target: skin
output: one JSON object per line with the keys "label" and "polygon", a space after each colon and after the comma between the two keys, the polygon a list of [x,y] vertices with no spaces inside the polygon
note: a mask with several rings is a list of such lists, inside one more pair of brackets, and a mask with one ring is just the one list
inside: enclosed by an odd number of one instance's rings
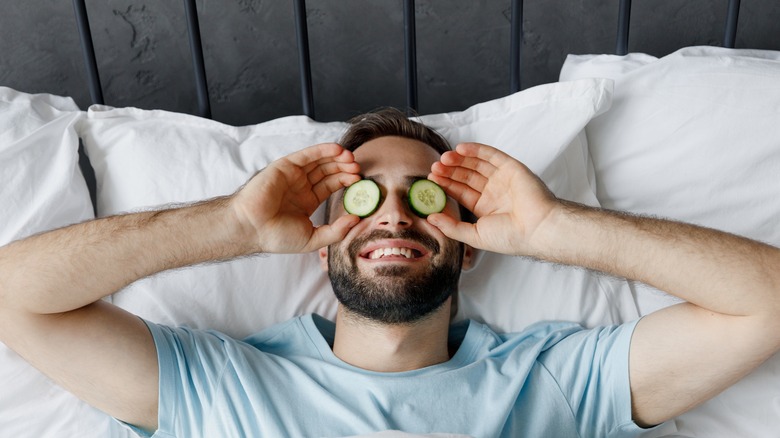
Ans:
{"label": "skin", "polygon": [[[318,145],[277,160],[253,178],[234,195],[178,209],[105,218],[38,235],[0,248],[0,339],[58,383],[91,404],[124,421],[152,430],[157,427],[158,366],[151,336],[139,318],[99,300],[135,280],[166,269],[262,252],[293,253],[313,251],[391,223],[380,218],[396,217],[394,226],[414,226],[439,239],[454,239],[480,249],[577,265],[642,281],[681,297],[688,302],[644,317],[636,327],[629,352],[633,418],[641,425],[655,424],[677,416],[726,388],[780,350],[780,249],[713,230],[673,222],[631,216],[589,208],[556,199],[527,167],[492,147],[471,143],[458,145],[456,151],[428,159],[429,177],[480,219],[474,224],[461,222],[452,210],[426,218],[405,218],[398,177],[412,170],[388,169],[358,149],[355,155],[334,144]],[[382,327],[339,312],[336,351],[341,358],[369,369],[409,369],[446,360],[446,329],[449,319],[449,303],[415,329],[430,334],[430,341],[404,327]],[[360,178],[361,167],[388,175],[383,184],[388,197],[379,212],[367,220],[339,213],[330,224],[314,228],[308,218],[327,197]],[[361,271],[370,272],[371,265],[361,262]],[[365,335],[373,341],[357,345]]]}
{"label": "skin", "polygon": [[440,162],[433,165],[431,178],[480,218],[476,224],[457,222],[443,215],[434,215],[428,219],[446,235],[476,247],[507,254],[526,255],[558,263],[576,265],[644,282],[688,301],[644,317],[637,325],[630,346],[629,366],[633,419],[640,425],[652,425],[666,421],[708,400],[746,375],[780,349],[780,249],[718,231],[675,222],[632,216],[585,207],[556,199],[526,167],[494,148],[472,143],[457,145],[457,152],[445,153]]}
{"label": "skin", "polygon": [[[447,340],[451,311],[451,298],[429,317],[412,324],[383,325],[364,319],[340,305],[337,313],[335,338],[333,350],[335,355],[346,362],[359,367],[376,371],[407,371],[443,362],[449,359]],[[362,175],[374,179],[379,184],[383,200],[375,213],[361,221],[350,230],[342,241],[333,245],[330,250],[346,253],[346,247],[356,238],[375,230],[395,232],[405,229],[414,229],[435,238],[442,248],[449,239],[440,230],[412,212],[406,199],[409,187],[414,180],[427,177],[431,167],[441,157],[435,150],[421,142],[398,137],[382,137],[365,143],[354,151],[355,160],[360,163]],[[364,275],[375,276],[374,271],[383,267],[402,266],[409,270],[409,275],[416,275],[428,269],[432,255],[428,254],[413,260],[400,257],[371,260],[359,256],[357,266]],[[332,198],[330,217],[334,219],[348,216],[337,194]],[[414,247],[414,242],[383,240],[369,243],[366,248],[407,246]],[[449,201],[441,214],[453,220],[461,218],[455,201]],[[328,247],[319,250],[322,268],[327,271]],[[469,268],[471,260],[471,249],[464,256],[464,268]]]}

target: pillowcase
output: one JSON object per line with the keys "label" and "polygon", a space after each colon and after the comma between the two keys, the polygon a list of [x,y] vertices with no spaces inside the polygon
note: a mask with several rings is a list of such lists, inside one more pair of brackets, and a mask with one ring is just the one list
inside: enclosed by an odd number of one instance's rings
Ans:
{"label": "pillowcase", "polygon": [[776,218],[780,216],[780,203],[775,202],[780,194],[777,176],[780,165],[780,51],[738,50],[712,47],[689,47],[659,59],[647,55],[633,54],[623,58],[611,55],[585,56],[568,56],[561,74],[562,80],[590,77],[610,77],[616,82],[612,110],[590,122],[586,129],[596,173],[597,197],[604,207],[665,216],[697,223],[780,245],[780,227],[776,227]]}
{"label": "pillowcase", "polygon": [[[234,127],[187,115],[158,111],[92,106],[79,129],[96,173],[98,212],[101,216],[191,201],[232,193],[257,171],[275,159],[312,144],[337,141],[348,125],[341,123],[318,123],[301,116],[288,117],[252,126]],[[292,255],[266,255],[162,273],[137,282],[112,296],[113,302],[147,319],[166,324],[218,329],[238,338],[299,314],[313,312],[334,319],[337,304],[326,274],[320,270],[317,253]],[[587,183],[586,144],[582,130],[586,123],[609,106],[612,83],[602,80],[585,80],[562,84],[550,84],[477,105],[462,112],[425,116],[420,119],[442,133],[450,142],[479,141],[497,146],[523,161],[542,176],[559,196],[593,205],[597,203]],[[516,330],[542,318],[569,319],[592,325],[618,322],[638,316],[631,294],[619,293],[620,286],[582,270],[559,267],[493,254],[480,254],[477,267],[462,277],[460,317],[476,317],[501,330]],[[312,219],[316,224],[322,221],[319,210]]]}
{"label": "pillowcase", "polygon": [[[596,195],[602,207],[644,214],[653,214],[724,230],[780,246],[780,228],[776,225],[780,212],[778,174],[780,169],[780,52],[709,47],[688,47],[660,59],[645,54],[568,56],[561,72],[561,81],[593,77],[612,78],[615,82],[615,93],[611,110],[589,123],[586,129],[595,172]],[[677,301],[645,286],[638,286],[640,310],[644,313]]]}
{"label": "pillowcase", "polygon": [[[709,47],[688,47],[660,59],[645,54],[568,56],[561,72],[561,80],[601,77],[614,79],[615,87],[612,108],[589,123],[586,129],[595,175],[596,195],[604,207],[646,214],[653,214],[720,229],[780,246],[780,178],[780,52]],[[780,380],[780,357],[774,357],[753,373],[714,399],[680,417],[676,422],[680,435],[718,437],[776,435],[780,427]],[[642,315],[679,301],[645,285],[634,284]]]}
{"label": "pillowcase", "polygon": [[[6,87],[0,87],[0,196],[0,246],[37,233],[93,218],[92,204],[86,184],[78,166],[78,139],[74,125],[83,115],[72,99],[48,94],[25,94]],[[53,383],[0,342],[0,429],[4,436],[32,436],[41,437],[88,436],[102,424],[108,425],[107,417]],[[90,424],[89,432],[84,428],[84,424]]]}
{"label": "pillowcase", "polygon": [[6,87],[0,87],[0,183],[3,208],[0,212],[0,245],[43,231],[85,220],[93,216],[92,205],[84,179],[78,167],[78,138],[73,125],[82,115],[72,99],[48,94],[33,95],[19,92]]}

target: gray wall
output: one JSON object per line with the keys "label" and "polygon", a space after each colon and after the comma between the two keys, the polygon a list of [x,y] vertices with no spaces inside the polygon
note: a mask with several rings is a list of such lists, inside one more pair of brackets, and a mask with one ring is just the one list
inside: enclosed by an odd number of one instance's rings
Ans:
{"label": "gray wall", "polygon": [[[198,0],[213,118],[234,125],[248,124],[301,112],[292,2],[284,0]],[[307,0],[315,101],[318,120],[341,120],[381,105],[405,106],[403,59],[402,9],[400,0]],[[95,0],[87,2],[106,103],[115,106],[133,106],[194,113],[196,104],[181,0]],[[509,0],[418,0],[416,5],[421,114],[461,110],[471,105],[507,94],[509,90]],[[27,92],[46,92],[72,96],[83,109],[90,104],[71,0],[1,0],[4,13],[0,18],[0,84]],[[618,0],[526,0],[524,9],[523,88],[554,81],[567,53],[610,53],[614,51]],[[655,0],[633,2],[630,50],[661,56],[688,45],[721,45],[727,0]],[[780,50],[780,3],[775,0],[744,0],[741,8],[737,46]]]}

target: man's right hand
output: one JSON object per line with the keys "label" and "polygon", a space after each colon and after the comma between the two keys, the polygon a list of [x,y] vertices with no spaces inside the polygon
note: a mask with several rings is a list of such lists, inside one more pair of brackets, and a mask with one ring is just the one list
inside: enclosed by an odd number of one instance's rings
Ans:
{"label": "man's right hand", "polygon": [[446,152],[433,167],[430,177],[479,218],[475,224],[459,222],[443,214],[431,215],[428,219],[446,235],[478,248],[510,254],[530,255],[552,262],[579,266],[643,282],[681,298],[686,302],[663,309],[641,318],[631,337],[629,368],[633,420],[641,425],[658,424],[676,416],[711,398],[737,381],[780,350],[780,249],[719,231],[672,221],[608,211],[559,200],[525,166],[493,147],[471,143],[458,145],[455,152]]}
{"label": "man's right hand", "polygon": [[99,219],[37,235],[0,248],[0,339],[50,378],[83,400],[119,419],[151,431],[157,427],[158,373],[156,350],[149,330],[139,318],[106,302],[102,298],[141,278],[161,271],[204,262],[228,259],[259,252],[302,252],[311,251],[340,239],[357,220],[356,216],[345,216],[333,224],[315,228],[308,218],[331,193],[358,180],[359,167],[351,154],[336,144],[324,144],[308,148],[275,161],[232,196],[218,198],[175,209],[143,212]]}
{"label": "man's right hand", "polygon": [[233,197],[232,202],[240,222],[256,234],[261,253],[300,253],[313,251],[342,239],[353,225],[358,224],[359,218],[353,215],[342,216],[332,224],[314,227],[309,218],[314,212],[332,193],[359,180],[359,167],[351,153],[333,142],[309,147],[275,161],[257,174]]}

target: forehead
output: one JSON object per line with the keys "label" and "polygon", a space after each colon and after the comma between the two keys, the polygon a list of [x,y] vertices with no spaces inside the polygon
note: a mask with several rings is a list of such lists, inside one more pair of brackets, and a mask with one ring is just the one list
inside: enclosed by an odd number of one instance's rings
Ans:
{"label": "forehead", "polygon": [[355,159],[361,166],[361,172],[364,176],[397,174],[402,175],[421,175],[426,176],[430,171],[431,165],[440,158],[439,153],[430,146],[422,142],[404,137],[387,136],[374,139],[363,144],[353,152]]}

